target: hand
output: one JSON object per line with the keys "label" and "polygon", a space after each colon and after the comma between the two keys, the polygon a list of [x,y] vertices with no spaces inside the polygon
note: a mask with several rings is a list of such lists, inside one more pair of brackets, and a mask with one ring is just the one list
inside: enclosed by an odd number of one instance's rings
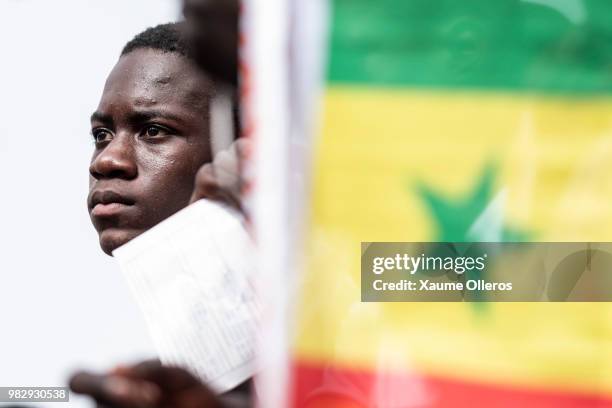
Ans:
{"label": "hand", "polygon": [[243,213],[243,208],[241,198],[241,191],[243,186],[243,182],[241,172],[241,166],[248,154],[251,144],[250,140],[246,138],[241,138],[236,141],[226,150],[221,151],[214,157],[213,161],[202,166],[196,174],[194,190],[190,202],[191,203],[203,198],[215,200],[226,204]]}
{"label": "hand", "polygon": [[216,78],[230,85],[237,86],[238,78],[238,40],[240,4],[239,0],[183,0],[183,11],[187,24],[187,29],[190,39],[195,45],[195,57],[199,64]]}
{"label": "hand", "polygon": [[187,371],[177,367],[163,367],[159,361],[148,361],[129,367],[119,367],[106,374],[101,375],[84,372],[77,373],[70,379],[70,387],[73,392],[90,396],[102,407],[117,408],[159,408],[163,407],[184,408],[222,408],[226,405],[208,388]]}

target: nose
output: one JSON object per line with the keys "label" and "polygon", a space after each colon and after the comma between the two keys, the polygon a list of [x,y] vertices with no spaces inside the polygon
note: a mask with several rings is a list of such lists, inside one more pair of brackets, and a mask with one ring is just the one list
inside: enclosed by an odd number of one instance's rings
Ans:
{"label": "nose", "polygon": [[121,135],[117,134],[92,160],[89,170],[92,177],[99,180],[103,179],[118,178],[127,180],[136,178],[138,171],[134,148],[133,144],[130,141],[129,135]]}

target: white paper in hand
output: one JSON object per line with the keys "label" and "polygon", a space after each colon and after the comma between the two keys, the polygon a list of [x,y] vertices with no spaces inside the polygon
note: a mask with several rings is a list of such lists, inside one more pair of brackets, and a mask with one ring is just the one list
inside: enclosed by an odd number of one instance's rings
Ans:
{"label": "white paper in hand", "polygon": [[258,323],[259,309],[252,280],[254,272],[255,258],[253,245],[238,215],[225,207],[207,200],[199,200],[113,252],[144,315],[162,363],[185,367],[197,375],[214,390],[220,393],[230,390],[252,376],[254,372],[255,337]]}

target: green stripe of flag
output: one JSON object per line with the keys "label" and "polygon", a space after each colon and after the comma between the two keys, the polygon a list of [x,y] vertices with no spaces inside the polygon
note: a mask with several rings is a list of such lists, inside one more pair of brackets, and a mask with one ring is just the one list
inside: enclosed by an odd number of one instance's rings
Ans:
{"label": "green stripe of flag", "polygon": [[336,0],[332,0],[331,55],[328,77],[331,82],[397,86],[448,88],[469,88],[612,94],[612,0]]}

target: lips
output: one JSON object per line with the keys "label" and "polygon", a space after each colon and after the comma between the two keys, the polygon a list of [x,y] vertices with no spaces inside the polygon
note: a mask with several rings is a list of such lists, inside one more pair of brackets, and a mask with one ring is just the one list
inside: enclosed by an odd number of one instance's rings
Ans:
{"label": "lips", "polygon": [[117,214],[134,205],[135,201],[121,194],[111,190],[93,191],[88,200],[88,205],[92,216],[97,217],[109,217]]}

